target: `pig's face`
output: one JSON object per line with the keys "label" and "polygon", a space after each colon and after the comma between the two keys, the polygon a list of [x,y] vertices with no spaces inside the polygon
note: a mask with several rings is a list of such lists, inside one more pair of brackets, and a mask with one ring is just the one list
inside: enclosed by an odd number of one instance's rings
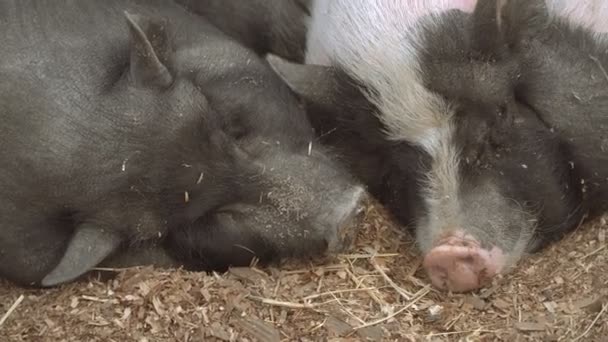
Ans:
{"label": "pig's face", "polygon": [[[354,225],[358,219],[365,203],[365,191],[344,171],[335,165],[319,149],[299,154],[276,146],[259,144],[257,148],[244,149],[229,138],[227,153],[232,153],[233,170],[225,169],[229,181],[222,181],[222,175],[205,176],[204,172],[196,173],[196,163],[189,164],[189,179],[198,183],[191,182],[190,199],[185,205],[188,220],[180,228],[170,232],[168,248],[175,258],[192,269],[221,270],[227,267],[248,265],[254,257],[264,263],[287,257],[302,257],[339,252],[348,246],[356,232]],[[215,207],[207,210],[210,198],[214,200]],[[227,184],[231,186],[217,188],[219,184]]]}
{"label": "pig's face", "polygon": [[506,267],[514,265],[525,252],[531,252],[561,237],[562,233],[575,227],[584,215],[580,179],[573,164],[576,159],[567,143],[519,93],[521,72],[517,57],[509,52],[506,41],[501,40],[495,18],[502,8],[490,2],[479,5],[471,16],[457,15],[446,16],[444,24],[425,31],[426,49],[419,56],[425,88],[435,95],[440,105],[434,108],[439,125],[417,139],[432,157],[424,194],[427,213],[419,223],[417,239],[425,255],[424,265],[437,287],[461,291],[477,288]]}
{"label": "pig's face", "polygon": [[[525,104],[516,99],[513,88],[506,88],[504,98],[492,102],[490,96],[473,98],[446,95],[445,99],[451,103],[454,109],[452,120],[452,135],[445,148],[438,153],[427,170],[424,198],[427,213],[418,221],[417,240],[425,255],[425,265],[434,283],[440,287],[457,291],[475,288],[506,267],[514,264],[526,252],[530,252],[552,240],[559,238],[559,232],[578,223],[583,213],[580,209],[580,189],[567,146],[554,131],[545,125],[540,117]],[[492,87],[483,81],[491,78],[479,77],[479,89]],[[466,85],[475,86],[475,79]],[[456,265],[453,270],[445,265]]]}
{"label": "pig's face", "polygon": [[201,217],[171,234],[169,244],[170,252],[190,269],[199,270],[222,270],[229,266],[246,266],[256,257],[263,264],[287,257],[300,258],[341,251],[349,245],[356,232],[355,226],[365,203],[365,191],[318,152],[312,151],[311,156],[295,154],[270,146],[264,151],[242,152],[242,161],[248,163],[249,177],[242,180],[240,197]]}

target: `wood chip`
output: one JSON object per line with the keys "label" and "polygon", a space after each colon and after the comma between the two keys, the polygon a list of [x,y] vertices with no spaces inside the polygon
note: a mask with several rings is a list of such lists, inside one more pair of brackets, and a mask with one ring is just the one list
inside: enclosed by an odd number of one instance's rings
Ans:
{"label": "wood chip", "polygon": [[442,313],[444,309],[442,306],[438,305],[434,305],[428,308],[428,310],[429,320],[437,320],[441,317],[441,313]]}
{"label": "wood chip", "polygon": [[208,335],[214,337],[223,341],[231,341],[231,334],[218,322],[214,322],[209,328],[205,329]]}
{"label": "wood chip", "polygon": [[71,300],[70,307],[74,309],[75,308],[78,306],[79,302],[79,301],[78,297],[75,297],[75,296],[71,298]]}
{"label": "wood chip", "polygon": [[553,297],[553,293],[548,289],[544,289],[546,290],[541,291],[541,293],[547,300],[552,301]]}
{"label": "wood chip", "polygon": [[555,309],[559,306],[554,302],[544,302],[543,305],[547,310],[549,312],[553,314],[555,313]]}
{"label": "wood chip", "polygon": [[165,310],[163,309],[163,305],[160,299],[156,296],[155,295],[152,299],[153,306],[156,312],[159,316],[164,316],[165,314]]}
{"label": "wood chip", "polygon": [[520,331],[528,332],[539,331],[544,331],[545,329],[545,325],[540,323],[532,322],[518,322],[516,323],[515,324],[515,328]]}
{"label": "wood chip", "polygon": [[573,303],[574,307],[580,310],[585,310],[589,312],[597,313],[601,311],[604,304],[608,302],[608,297],[597,295],[593,295],[595,296],[588,297],[580,300]]}
{"label": "wood chip", "polygon": [[243,319],[238,321],[238,325],[251,335],[253,337],[260,341],[276,342],[280,342],[280,332],[271,324],[258,319]]}
{"label": "wood chip", "polygon": [[547,342],[556,342],[560,340],[560,336],[553,334],[551,334],[547,336],[546,335],[545,340]]}
{"label": "wood chip", "polygon": [[231,268],[229,269],[229,273],[233,275],[242,280],[245,280],[252,283],[259,283],[259,282],[267,279],[258,272],[257,272],[251,268],[247,267],[241,267],[239,268]]}
{"label": "wood chip", "polygon": [[357,333],[362,339],[364,341],[382,341],[384,337],[385,334],[383,329],[379,326],[371,326],[369,327],[363,328],[358,330]]}
{"label": "wood chip", "polygon": [[47,318],[45,318],[44,321],[46,325],[50,328],[52,328],[56,326],[56,325],[51,319]]}
{"label": "wood chip", "polygon": [[333,316],[329,316],[325,322],[324,326],[331,335],[339,337],[342,337],[350,333],[354,330],[352,326],[345,322]]}
{"label": "wood chip", "polygon": [[486,307],[487,303],[482,299],[478,297],[474,296],[468,296],[465,298],[465,302],[469,304],[474,308],[477,310],[484,310]]}
{"label": "wood chip", "polygon": [[482,290],[480,296],[479,294],[479,298],[486,299],[487,299],[493,295],[496,291],[497,290],[497,286],[495,285],[490,288]]}
{"label": "wood chip", "polygon": [[512,306],[511,304],[499,298],[497,299],[496,299],[491,303],[497,308],[505,311],[509,310]]}

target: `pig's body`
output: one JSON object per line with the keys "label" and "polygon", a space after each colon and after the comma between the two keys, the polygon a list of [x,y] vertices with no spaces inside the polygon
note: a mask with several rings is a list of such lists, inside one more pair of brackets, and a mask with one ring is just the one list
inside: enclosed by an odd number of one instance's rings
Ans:
{"label": "pig's body", "polygon": [[[583,192],[585,209],[590,211],[591,217],[608,210],[608,141],[608,42],[608,1],[591,1],[581,2],[578,7],[564,1],[554,1],[547,4],[550,18],[542,7],[538,9],[538,20],[549,20],[545,30],[531,34],[525,31],[510,38],[515,40],[513,49],[523,67],[517,92],[521,98],[535,110],[551,128],[557,131],[567,142],[574,157],[571,161],[571,168],[579,169],[580,187]],[[515,19],[511,26],[519,24]]]}
{"label": "pig's body", "polygon": [[[168,0],[55,1],[1,0],[0,7],[0,111],[3,123],[0,133],[0,218],[0,276],[21,284],[51,286],[75,279],[111,255],[120,264],[129,264],[129,245],[149,246],[150,252],[135,250],[131,262],[183,263],[188,251],[171,251],[175,237],[194,230],[203,241],[190,241],[189,248],[210,244],[221,254],[217,259],[230,265],[244,263],[242,255],[233,256],[232,246],[245,240],[231,231],[205,235],[206,230],[222,228],[222,220],[213,229],[197,223],[219,215],[230,218],[256,239],[249,239],[250,245],[241,245],[251,259],[268,249],[275,252],[273,261],[285,255],[307,255],[342,246],[342,230],[354,217],[364,192],[318,150],[307,154],[313,132],[301,109],[287,88],[256,54],[228,38],[216,28]],[[279,219],[262,227],[242,213],[270,212]],[[285,229],[309,233],[295,243],[281,235]],[[297,162],[308,163],[309,172],[303,175],[292,166]],[[307,218],[300,221],[294,211]]]}
{"label": "pig's body", "polygon": [[[601,213],[605,197],[606,155],[598,155],[604,140],[606,88],[600,86],[600,68],[582,55],[588,52],[602,55],[601,33],[580,33],[586,37],[580,42],[561,43],[555,30],[554,40],[536,44],[539,50],[518,55],[509,49],[498,28],[504,22],[513,22],[508,43],[517,43],[519,32],[544,30],[533,7],[524,1],[506,1],[507,11],[494,2],[454,1],[377,0],[373,1],[319,0],[313,2],[306,58],[307,67],[270,59],[276,70],[305,101],[323,140],[341,150],[354,171],[403,223],[415,226],[417,241],[425,256],[424,264],[434,284],[441,288],[459,291],[475,290],[519,260],[524,253],[537,250],[576,227],[588,209]],[[561,104],[570,88],[559,86],[564,68],[574,71],[565,76],[583,94],[595,94],[594,100],[580,108],[568,99],[568,107]],[[569,9],[562,3],[551,7],[552,16],[564,17]],[[577,18],[590,18],[598,15],[587,10]],[[531,67],[544,62],[545,66],[535,74]],[[532,88],[526,102],[522,85]],[[589,178],[595,180],[595,190],[588,185]],[[590,124],[580,123],[585,113]],[[594,77],[594,83],[587,83],[585,77]],[[584,27],[602,27],[595,22]],[[600,65],[606,58],[599,56]],[[555,64],[545,57],[555,58]]]}

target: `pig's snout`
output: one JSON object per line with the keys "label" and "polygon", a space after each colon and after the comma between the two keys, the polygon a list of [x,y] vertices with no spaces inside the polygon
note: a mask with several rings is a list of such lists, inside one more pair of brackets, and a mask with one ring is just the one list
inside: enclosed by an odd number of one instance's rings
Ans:
{"label": "pig's snout", "polygon": [[475,290],[483,286],[502,270],[505,263],[505,257],[503,251],[499,248],[494,246],[490,250],[483,248],[479,242],[468,234],[456,232],[441,240],[425,255],[423,265],[433,285],[442,290],[448,290],[454,292],[465,292]]}
{"label": "pig's snout", "polygon": [[328,250],[331,252],[338,252],[342,251],[350,245],[354,239],[364,215],[365,208],[368,202],[369,197],[366,191],[361,187],[358,186],[345,192],[337,202],[333,208],[328,208],[331,212],[326,216],[327,220],[326,224],[334,228],[336,235],[328,241]]}

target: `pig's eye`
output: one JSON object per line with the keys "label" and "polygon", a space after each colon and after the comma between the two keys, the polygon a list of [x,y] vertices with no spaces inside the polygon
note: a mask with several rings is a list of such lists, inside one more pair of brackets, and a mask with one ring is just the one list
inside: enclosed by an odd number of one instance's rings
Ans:
{"label": "pig's eye", "polygon": [[223,130],[231,137],[239,141],[245,138],[248,134],[248,130],[246,126],[245,122],[243,122],[240,116],[235,116],[237,117],[230,118],[224,122],[223,126]]}
{"label": "pig's eye", "polygon": [[247,130],[243,127],[234,126],[236,127],[232,130],[231,129],[230,135],[239,141],[245,139],[245,138],[248,134]]}

